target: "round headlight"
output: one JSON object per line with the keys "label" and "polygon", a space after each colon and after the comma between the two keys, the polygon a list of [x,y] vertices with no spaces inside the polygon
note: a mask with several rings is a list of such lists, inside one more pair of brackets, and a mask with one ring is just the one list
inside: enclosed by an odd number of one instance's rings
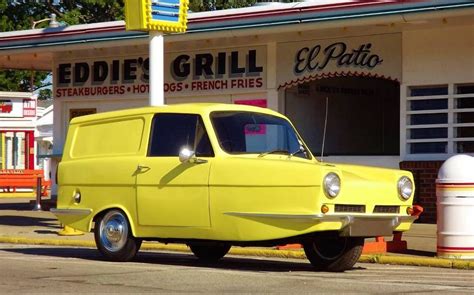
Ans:
{"label": "round headlight", "polygon": [[340,192],[341,184],[339,176],[335,173],[331,173],[333,172],[327,174],[324,178],[323,183],[325,193],[328,197],[332,198],[336,197],[339,193]]}
{"label": "round headlight", "polygon": [[404,176],[400,178],[398,182],[398,192],[400,196],[403,200],[408,200],[411,196],[413,192],[413,184],[411,180],[408,177]]}

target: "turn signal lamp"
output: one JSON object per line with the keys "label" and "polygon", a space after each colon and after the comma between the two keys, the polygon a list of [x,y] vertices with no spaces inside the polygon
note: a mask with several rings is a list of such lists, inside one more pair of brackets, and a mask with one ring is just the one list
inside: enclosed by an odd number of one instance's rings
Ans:
{"label": "turn signal lamp", "polygon": [[408,207],[406,210],[407,214],[411,216],[412,214],[413,216],[414,211],[412,207]]}
{"label": "turn signal lamp", "polygon": [[327,214],[325,213],[329,212],[329,207],[326,205],[322,205],[321,207],[321,211],[323,214]]}

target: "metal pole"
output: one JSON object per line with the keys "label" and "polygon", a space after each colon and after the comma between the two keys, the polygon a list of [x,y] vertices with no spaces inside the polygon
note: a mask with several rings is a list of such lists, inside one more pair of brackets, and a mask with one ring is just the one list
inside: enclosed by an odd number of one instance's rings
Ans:
{"label": "metal pole", "polygon": [[159,106],[164,105],[164,40],[163,33],[158,31],[150,31],[149,34],[149,101],[149,106]]}
{"label": "metal pole", "polygon": [[41,199],[42,183],[42,179],[41,175],[38,175],[37,179],[36,190],[36,203],[34,206],[33,211],[40,211],[42,210],[41,205]]}

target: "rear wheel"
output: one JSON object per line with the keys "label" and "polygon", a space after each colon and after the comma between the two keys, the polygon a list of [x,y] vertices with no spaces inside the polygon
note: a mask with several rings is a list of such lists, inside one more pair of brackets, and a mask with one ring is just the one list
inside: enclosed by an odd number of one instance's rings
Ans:
{"label": "rear wheel", "polygon": [[304,244],[304,250],[308,259],[314,267],[318,270],[337,272],[339,272],[351,269],[361,256],[363,246],[364,242],[364,238],[354,237],[335,237],[333,238],[318,238]]}
{"label": "rear wheel", "polygon": [[227,254],[231,247],[231,245],[224,244],[208,245],[196,245],[190,244],[189,246],[194,255],[202,262],[215,263]]}
{"label": "rear wheel", "polygon": [[130,228],[128,220],[124,213],[122,211],[113,209],[107,212],[96,220],[94,231],[94,236],[98,250],[108,259],[114,261],[129,261],[134,258],[141,245],[141,240],[133,237]]}

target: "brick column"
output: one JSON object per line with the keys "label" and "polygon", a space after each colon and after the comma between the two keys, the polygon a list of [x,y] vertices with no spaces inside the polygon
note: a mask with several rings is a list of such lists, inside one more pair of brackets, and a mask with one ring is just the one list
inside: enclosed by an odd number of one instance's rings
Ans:
{"label": "brick column", "polygon": [[400,163],[400,168],[412,172],[414,177],[416,190],[415,191],[415,195],[414,204],[421,205],[424,209],[424,210],[417,222],[426,223],[436,223],[437,219],[436,200],[436,190],[435,183],[439,169],[444,161],[404,161]]}

